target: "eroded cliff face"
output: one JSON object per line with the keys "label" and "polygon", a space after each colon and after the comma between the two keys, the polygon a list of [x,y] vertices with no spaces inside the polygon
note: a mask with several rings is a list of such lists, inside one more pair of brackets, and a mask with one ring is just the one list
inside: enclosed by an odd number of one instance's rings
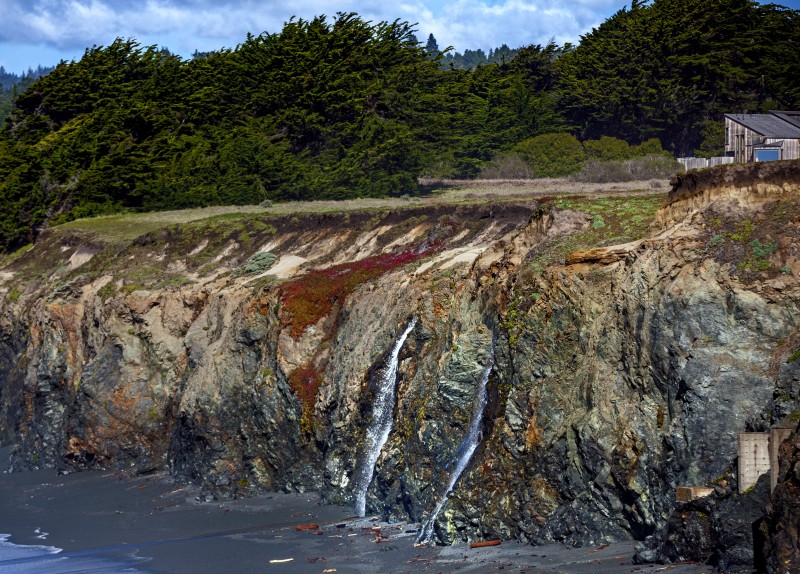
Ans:
{"label": "eroded cliff face", "polygon": [[[90,468],[170,471],[203,485],[209,496],[243,495],[261,489],[320,490],[329,501],[352,504],[356,479],[366,458],[365,432],[393,344],[414,317],[417,322],[398,353],[393,425],[378,459],[366,502],[369,512],[424,521],[441,499],[470,424],[482,372],[491,363],[480,443],[435,523],[437,541],[499,537],[528,541],[563,540],[577,544],[651,535],[664,525],[674,505],[674,486],[709,484],[728,475],[736,456],[736,433],[763,429],[800,411],[800,361],[788,361],[800,346],[798,274],[800,270],[800,179],[790,164],[782,176],[759,177],[759,165],[695,176],[690,190],[680,181],[644,237],[602,232],[647,224],[634,198],[543,198],[490,205],[409,209],[402,212],[250,219],[234,232],[229,225],[170,227],[110,248],[88,235],[53,233],[2,271],[0,370],[3,436],[15,445],[15,467],[46,466],[68,471]],[[272,267],[258,267],[258,252],[277,255]],[[62,270],[51,275],[41,273],[42,262]],[[150,276],[130,270],[150,261]]]}

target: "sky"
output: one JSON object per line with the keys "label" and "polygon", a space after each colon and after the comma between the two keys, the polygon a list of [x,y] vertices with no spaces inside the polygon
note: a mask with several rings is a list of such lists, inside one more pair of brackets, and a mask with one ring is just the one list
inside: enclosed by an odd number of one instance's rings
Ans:
{"label": "sky", "polygon": [[[196,50],[205,51],[235,47],[245,39],[247,33],[278,32],[292,16],[308,19],[324,14],[331,18],[338,12],[357,12],[363,19],[375,22],[401,20],[416,24],[417,36],[423,43],[432,32],[441,49],[451,45],[456,51],[481,48],[487,51],[504,43],[513,48],[534,44],[578,42],[581,37],[630,2],[615,0],[296,0],[290,2],[279,0],[0,0],[0,63],[8,72],[19,73],[36,66],[80,59],[87,47],[108,45],[116,38],[134,38],[143,46],[158,45],[187,58]],[[775,0],[779,4],[800,10],[800,0]]]}

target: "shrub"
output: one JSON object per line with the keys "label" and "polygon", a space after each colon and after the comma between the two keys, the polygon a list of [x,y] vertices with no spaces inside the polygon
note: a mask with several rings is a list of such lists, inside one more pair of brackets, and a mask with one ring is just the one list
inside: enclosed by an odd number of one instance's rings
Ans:
{"label": "shrub", "polygon": [[278,258],[276,255],[268,252],[260,252],[254,254],[242,268],[242,273],[253,275],[262,273],[270,269]]}
{"label": "shrub", "polygon": [[109,280],[105,285],[98,290],[97,294],[102,300],[104,302],[111,298],[116,294],[117,288],[115,281]]}
{"label": "shrub", "polygon": [[640,157],[655,154],[662,155],[671,158],[671,154],[662,148],[660,141],[656,138],[651,138],[632,148],[633,153],[633,157]]}
{"label": "shrub", "polygon": [[498,154],[488,163],[483,166],[478,176],[479,179],[530,179],[534,177],[534,172],[530,165],[518,154],[512,153],[510,154]]}
{"label": "shrub", "polygon": [[681,164],[671,157],[660,154],[649,154],[642,157],[637,157],[624,162],[631,174],[633,180],[659,179],[663,179],[671,177],[682,168]]}
{"label": "shrub", "polygon": [[597,183],[602,183],[626,181],[631,180],[630,174],[625,170],[624,162],[606,162],[595,160],[589,160],[581,167],[580,171],[572,176],[575,181]]}
{"label": "shrub", "polygon": [[583,143],[584,148],[588,156],[593,159],[603,162],[627,160],[635,156],[634,151],[627,142],[616,137],[602,136],[597,140],[588,140]]}
{"label": "shrub", "polygon": [[585,149],[588,156],[592,159],[605,162],[614,161],[622,161],[652,155],[659,155],[668,157],[672,157],[671,154],[663,149],[660,142],[657,138],[652,138],[647,140],[636,146],[632,146],[623,140],[614,137],[602,136],[597,140],[588,140],[583,143]]}
{"label": "shrub", "polygon": [[567,133],[553,133],[537,136],[520,142],[512,149],[512,153],[517,154],[533,171],[534,177],[562,177],[575,173],[580,170],[582,164],[587,157],[582,144],[574,137]]}
{"label": "shrub", "polygon": [[18,290],[16,286],[13,286],[7,295],[7,299],[10,303],[14,303],[18,301],[22,293]]}
{"label": "shrub", "polygon": [[680,164],[670,157],[658,154],[650,154],[643,157],[630,159],[623,161],[608,161],[604,162],[595,160],[587,161],[573,177],[574,181],[598,183],[620,182],[637,180],[662,179],[670,177],[680,169]]}

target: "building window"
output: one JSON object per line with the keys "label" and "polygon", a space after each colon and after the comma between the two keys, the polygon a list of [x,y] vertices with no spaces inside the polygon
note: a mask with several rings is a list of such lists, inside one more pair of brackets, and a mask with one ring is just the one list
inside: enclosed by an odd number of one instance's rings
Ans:
{"label": "building window", "polygon": [[754,158],[756,162],[773,161],[780,160],[780,148],[764,148],[762,149],[754,149]]}

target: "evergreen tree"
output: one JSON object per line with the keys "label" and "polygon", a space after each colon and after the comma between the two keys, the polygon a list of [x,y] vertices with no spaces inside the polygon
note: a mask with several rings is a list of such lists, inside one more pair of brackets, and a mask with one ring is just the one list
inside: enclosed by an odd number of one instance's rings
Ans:
{"label": "evergreen tree", "polygon": [[427,42],[425,47],[425,51],[433,57],[437,56],[441,53],[437,42],[432,32],[428,37]]}

